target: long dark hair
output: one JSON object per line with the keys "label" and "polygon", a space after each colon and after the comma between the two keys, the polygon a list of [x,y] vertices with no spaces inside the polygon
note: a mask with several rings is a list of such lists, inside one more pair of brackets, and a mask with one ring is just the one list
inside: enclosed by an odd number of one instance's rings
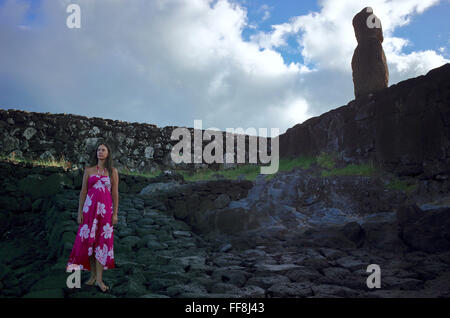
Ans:
{"label": "long dark hair", "polygon": [[104,145],[108,150],[108,156],[106,159],[105,163],[105,167],[107,170],[109,175],[113,174],[112,173],[113,163],[113,156],[110,145],[104,141],[99,141],[96,146],[91,157],[91,163],[90,161],[91,166],[95,166],[98,164],[97,151],[100,145]]}

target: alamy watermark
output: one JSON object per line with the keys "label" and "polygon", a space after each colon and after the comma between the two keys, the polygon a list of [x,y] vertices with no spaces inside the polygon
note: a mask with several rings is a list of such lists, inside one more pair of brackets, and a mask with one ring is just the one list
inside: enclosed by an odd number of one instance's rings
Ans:
{"label": "alamy watermark", "polygon": [[367,277],[366,283],[367,287],[371,289],[376,288],[381,288],[381,270],[379,265],[375,264],[370,264],[365,271],[372,274]]}
{"label": "alamy watermark", "polygon": [[68,276],[66,280],[66,286],[71,289],[74,288],[81,288],[81,270],[79,269],[70,269],[72,270],[67,270],[67,272],[72,272],[73,270],[73,273]]}
{"label": "alamy watermark", "polygon": [[67,17],[66,22],[67,27],[71,29],[76,28],[81,28],[81,10],[79,5],[77,4],[71,4],[67,6],[66,11],[68,13],[72,13]]}
{"label": "alamy watermark", "polygon": [[381,22],[379,18],[374,15],[373,10],[371,7],[367,7],[366,10],[367,13],[371,13],[371,15],[369,15],[366,21],[367,27],[372,29],[373,28],[381,28]]}
{"label": "alamy watermark", "polygon": [[[248,151],[249,159],[249,163],[257,163],[258,154],[261,163],[265,164],[270,162],[270,166],[262,166],[260,169],[261,174],[273,174],[277,172],[279,167],[279,128],[271,128],[271,135],[270,156],[267,152],[267,128],[259,128],[259,136],[256,136],[256,129],[252,127],[246,129],[244,133],[243,128],[226,128],[226,146],[227,152],[225,156],[226,163],[234,163],[234,145],[235,135],[237,138],[237,149],[236,153],[237,163],[245,163],[245,156],[246,152],[245,141],[245,133],[249,138],[249,147]],[[202,120],[194,120],[194,152],[192,156],[191,145],[191,134],[188,128],[179,127],[172,130],[171,140],[178,140],[182,137],[181,141],[174,145],[171,151],[171,158],[176,163],[192,163],[192,158],[194,163],[203,163],[202,159],[207,163],[224,163],[223,132],[215,128],[209,128],[202,134]],[[202,150],[203,141],[211,140],[212,135],[215,139],[208,144]],[[212,153],[214,149],[214,156]]]}

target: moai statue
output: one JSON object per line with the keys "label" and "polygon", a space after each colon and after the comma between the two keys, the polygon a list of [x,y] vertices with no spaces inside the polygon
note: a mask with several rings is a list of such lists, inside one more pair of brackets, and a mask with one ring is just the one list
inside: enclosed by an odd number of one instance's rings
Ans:
{"label": "moai statue", "polygon": [[375,92],[388,86],[389,74],[385,55],[382,46],[383,38],[381,22],[374,14],[371,7],[367,7],[354,16],[352,22],[358,44],[354,52],[351,64],[353,73],[354,91],[356,98]]}

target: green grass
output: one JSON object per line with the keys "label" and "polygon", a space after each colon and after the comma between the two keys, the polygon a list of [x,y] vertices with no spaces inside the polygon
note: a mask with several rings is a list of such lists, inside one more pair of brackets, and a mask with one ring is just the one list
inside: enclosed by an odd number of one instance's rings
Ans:
{"label": "green grass", "polygon": [[404,180],[399,180],[401,179],[394,178],[389,184],[385,185],[385,189],[404,191],[408,193],[409,193],[415,190],[418,186],[418,184],[416,183],[411,183]]}
{"label": "green grass", "polygon": [[[176,170],[173,172],[180,173],[186,181],[191,182],[202,180],[208,180],[215,179],[214,174],[220,174],[229,179],[238,179],[236,178],[244,173],[247,180],[254,180],[260,171],[260,166],[248,164],[246,165],[238,165],[237,168],[220,170],[216,171],[208,169],[199,170],[195,173],[185,170]],[[63,154],[59,160],[32,160],[16,157],[13,152],[13,156],[0,155],[0,159],[7,161],[29,163],[35,166],[60,167],[67,168],[71,168],[71,163],[65,160]],[[134,172],[125,167],[126,168],[118,168],[119,174],[123,174],[133,176],[139,176],[147,178],[153,178],[159,176],[164,170],[158,169],[152,172],[148,171],[142,172]]]}
{"label": "green grass", "polygon": [[321,153],[320,155],[316,157],[316,163],[321,167],[326,169],[330,169],[334,168],[335,164],[335,157],[333,154]]}
{"label": "green grass", "polygon": [[[262,166],[267,166],[268,168],[269,164],[262,165],[251,164],[239,165],[236,168],[214,171],[207,169],[204,171],[198,171],[195,175],[190,175],[186,173],[182,173],[186,181],[192,181],[213,179],[213,174],[219,174],[224,176],[224,178],[229,179],[236,180],[238,176],[244,174],[246,180],[254,181],[259,174]],[[283,171],[290,171],[294,168],[299,167],[303,169],[308,169],[315,160],[315,157],[298,157],[300,158],[286,159],[280,159],[278,172]],[[267,174],[264,180],[269,180],[275,177],[277,173],[273,174]]]}
{"label": "green grass", "polygon": [[315,162],[322,170],[319,175],[323,177],[336,176],[373,176],[379,173],[379,169],[372,163],[350,164],[344,167],[339,168],[335,168],[337,164],[338,160],[337,154],[333,153],[326,153],[322,152],[319,156],[315,157]]}
{"label": "green grass", "polygon": [[209,169],[205,169],[199,170],[194,174],[190,172],[179,170],[176,171],[183,175],[184,179],[189,182],[193,182],[203,180],[208,180],[215,179],[214,175],[218,174],[223,176],[225,179],[229,179],[236,180],[238,176],[245,174],[245,179],[253,181],[259,173],[260,167],[256,165],[247,164],[245,165],[240,165],[235,168],[229,169],[217,170],[217,171]]}
{"label": "green grass", "polygon": [[[177,170],[174,172],[180,173],[186,181],[193,182],[203,180],[211,180],[215,179],[215,175],[222,175],[225,179],[236,180],[239,176],[244,175],[246,180],[254,181],[259,174],[262,166],[269,166],[269,164],[262,165],[250,164],[239,164],[235,168],[218,170],[205,169],[201,169],[194,173],[184,170]],[[279,162],[279,167],[278,172],[283,171],[290,171],[294,168],[299,167],[303,169],[308,169],[316,161],[315,157],[307,156],[309,157],[302,157],[290,159],[281,159]],[[278,173],[266,175],[266,180],[269,180],[275,177]]]}
{"label": "green grass", "polygon": [[[323,177],[334,176],[352,175],[371,176],[377,173],[378,169],[371,164],[363,164],[357,165],[351,164],[343,168],[335,168],[337,159],[335,154],[322,153],[317,156],[305,156],[289,159],[280,159],[278,172],[274,174],[269,174],[265,176],[265,180],[271,180],[281,171],[289,172],[298,167],[302,169],[308,169],[314,164],[323,169],[319,175]],[[238,164],[235,168],[218,170],[202,169],[195,172],[184,170],[174,170],[175,173],[180,173],[186,181],[191,182],[202,180],[210,180],[215,179],[216,174],[222,175],[226,179],[236,180],[238,176],[245,175],[245,179],[252,181],[260,174],[261,166],[269,166],[268,164],[264,165],[248,164]],[[63,156],[58,160],[47,161],[43,160],[30,160],[19,158],[15,158],[13,153],[13,156],[0,156],[1,159],[10,161],[32,163],[33,165],[48,166],[54,166],[66,168],[71,168],[71,163],[65,160]],[[142,172],[133,172],[126,168],[121,168],[118,173],[122,174],[150,178],[154,178],[164,172],[160,169],[152,172],[148,171]],[[398,189],[402,190],[409,189],[410,186],[402,183],[402,181],[397,180],[389,185],[388,188]]]}
{"label": "green grass", "polygon": [[280,159],[279,164],[279,171],[290,171],[294,168],[299,167],[302,169],[309,169],[314,162],[315,162],[315,158],[310,156],[306,156],[304,157],[300,157],[292,159]]}
{"label": "green grass", "polygon": [[304,157],[300,157],[291,159],[280,159],[279,162],[279,168],[277,173],[273,174],[268,174],[265,178],[265,180],[270,180],[274,178],[277,174],[278,172],[282,171],[286,171],[288,172],[293,170],[293,169],[298,167],[302,169],[309,169],[311,166],[316,160],[316,158],[311,156],[302,156]]}
{"label": "green grass", "polygon": [[138,172],[130,171],[129,169],[125,169],[119,168],[118,169],[119,174],[123,174],[133,176],[138,176],[148,178],[154,178],[158,176],[162,173],[162,169],[158,169],[152,172],[148,171],[142,172]]}
{"label": "green grass", "polygon": [[[34,166],[57,167],[61,167],[67,169],[71,167],[71,162],[65,160],[63,155],[60,156],[60,159],[56,160],[32,160],[24,158],[20,158],[15,156],[14,151],[11,156],[0,155],[0,160],[9,161],[17,163],[22,163],[31,164]],[[130,170],[126,168],[124,169],[118,169],[119,173],[122,174],[137,176],[141,176],[151,178],[158,176],[162,171],[158,170],[154,172],[145,172],[143,173],[130,171]]]}
{"label": "green grass", "polygon": [[353,164],[351,164],[347,166],[342,168],[338,168],[330,170],[323,170],[321,174],[322,177],[335,176],[342,176],[346,175],[351,176],[357,175],[358,176],[372,176],[377,173],[377,169],[371,164],[361,164],[357,165]]}
{"label": "green grass", "polygon": [[62,154],[59,160],[31,160],[24,158],[16,157],[14,152],[9,156],[4,155],[0,155],[0,159],[6,161],[10,161],[18,163],[21,162],[21,163],[32,164],[36,166],[46,166],[57,167],[61,167],[65,168],[70,167],[70,162],[66,161],[65,160],[63,155]]}

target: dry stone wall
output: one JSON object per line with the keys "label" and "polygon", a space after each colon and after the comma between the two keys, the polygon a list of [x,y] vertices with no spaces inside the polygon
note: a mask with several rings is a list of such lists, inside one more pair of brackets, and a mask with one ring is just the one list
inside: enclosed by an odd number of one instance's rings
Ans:
{"label": "dry stone wall", "polygon": [[[74,166],[80,168],[89,163],[89,159],[98,141],[105,140],[112,146],[114,165],[119,168],[126,168],[132,171],[141,172],[168,169],[194,169],[208,166],[205,162],[199,163],[184,163],[176,164],[171,157],[171,149],[180,141],[171,139],[172,132],[177,126],[158,127],[152,124],[141,123],[82,116],[70,114],[59,114],[32,112],[10,109],[0,109],[0,154],[4,156],[12,156],[34,160],[59,160],[63,158]],[[236,141],[238,134],[228,134],[221,132],[223,137],[224,159],[225,159],[227,135],[235,139],[235,149],[231,150],[234,154],[240,151],[245,151],[245,162],[249,163],[249,135],[242,135],[245,139],[245,148],[239,147]],[[235,163],[209,164],[210,168],[227,168],[235,166]],[[194,151],[194,128],[183,127],[190,131],[192,154]],[[261,138],[266,140],[267,146],[270,150],[270,138]],[[203,141],[203,149],[212,141]],[[202,136],[206,130],[202,129]],[[238,160],[235,154],[234,161]]]}

